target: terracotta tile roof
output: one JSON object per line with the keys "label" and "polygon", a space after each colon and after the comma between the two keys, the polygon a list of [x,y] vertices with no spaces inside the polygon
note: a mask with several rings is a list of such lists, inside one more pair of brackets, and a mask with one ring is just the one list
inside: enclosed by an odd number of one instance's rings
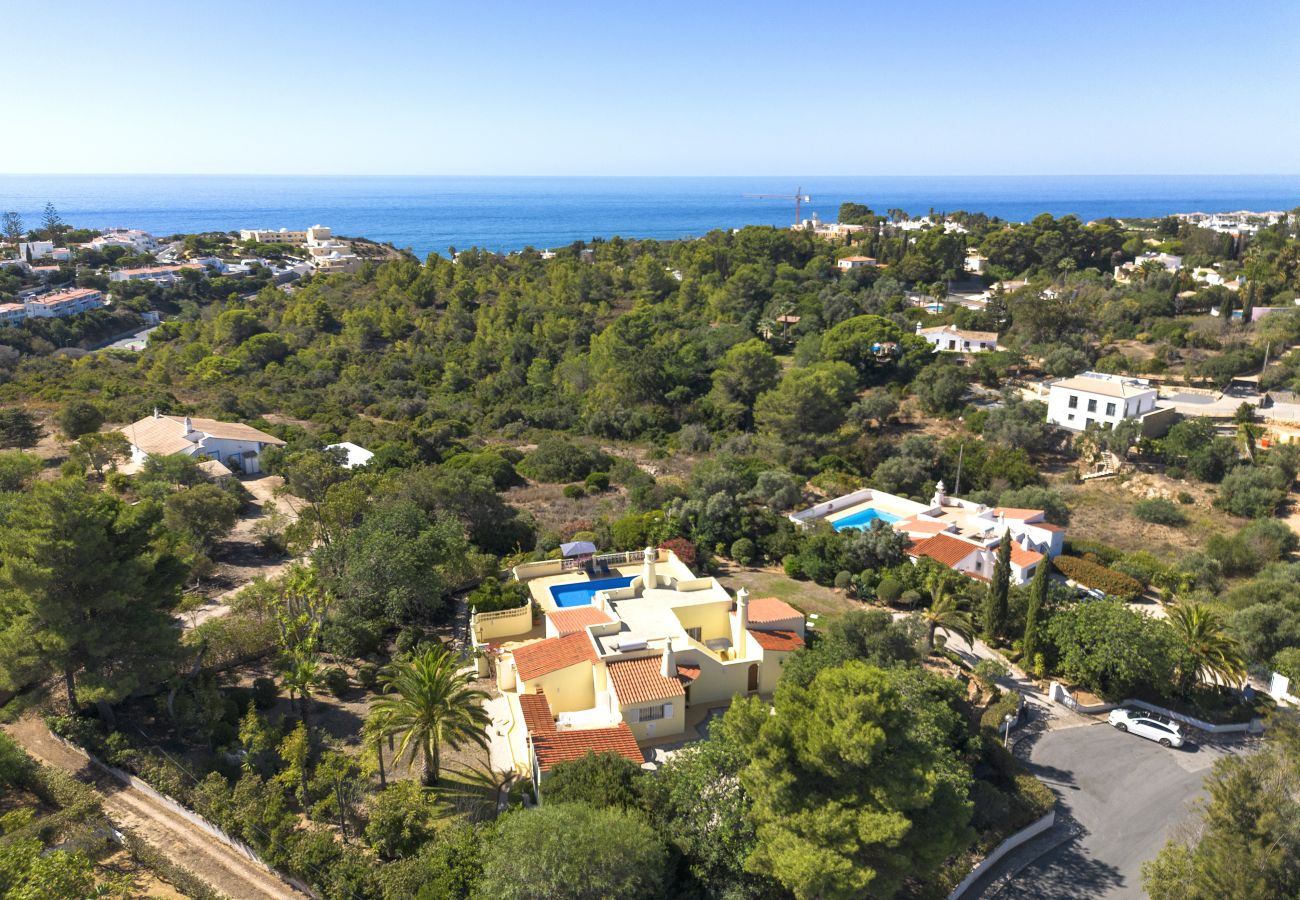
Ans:
{"label": "terracotta tile roof", "polygon": [[1010,548],[1011,552],[1011,562],[1015,565],[1023,568],[1034,565],[1043,559],[1043,555],[1035,551],[1027,550],[1018,544],[1012,543]]}
{"label": "terracotta tile roof", "polygon": [[101,296],[99,290],[87,288],[70,289],[40,296],[28,302],[41,305],[53,305],[65,302],[73,301],[93,296],[97,297]]}
{"label": "terracotta tile roof", "polygon": [[548,700],[540,690],[534,694],[521,694],[518,698],[526,729],[536,739],[544,735],[554,733],[556,730]]}
{"label": "terracotta tile roof", "polygon": [[598,754],[614,753],[639,765],[646,760],[637,743],[633,733],[627,723],[620,723],[615,727],[557,732],[534,736],[533,746],[541,772],[549,772],[557,763],[581,759],[589,752]]}
{"label": "terracotta tile roof", "polygon": [[1045,522],[1033,522],[1034,527],[1041,528],[1053,532],[1064,532],[1065,528],[1057,525]]}
{"label": "terracotta tile roof", "polygon": [[701,667],[697,665],[687,664],[677,664],[677,671],[678,678],[684,681],[695,681],[699,676],[701,672]]}
{"label": "terracotta tile roof", "polygon": [[919,542],[914,543],[907,549],[908,555],[928,557],[950,567],[954,566],[978,548],[971,544],[946,534],[938,534]]}
{"label": "terracotta tile roof", "polygon": [[662,656],[656,656],[636,659],[611,661],[606,664],[609,679],[620,704],[624,706],[684,697],[684,690],[680,681],[675,678],[666,678],[661,674]]}
{"label": "terracotta tile roof", "polygon": [[781,630],[764,631],[750,629],[748,633],[765,651],[791,651],[803,648],[805,641],[795,631]]}
{"label": "terracotta tile roof", "polygon": [[898,522],[893,526],[895,530],[910,532],[934,534],[946,531],[951,527],[951,523],[939,522],[913,517]]}
{"label": "terracotta tile roof", "polygon": [[589,625],[608,623],[613,621],[603,610],[591,605],[566,609],[561,609],[550,612],[547,616],[548,621],[555,627],[560,637],[585,630]]}
{"label": "terracotta tile roof", "polygon": [[514,649],[512,653],[518,676],[522,680],[529,680],[585,661],[593,663],[597,661],[597,655],[586,632],[576,632],[562,637],[550,638]]}
{"label": "terracotta tile roof", "polygon": [[781,621],[792,619],[803,619],[802,613],[784,601],[774,597],[764,597],[750,600],[748,604],[747,615],[749,623],[761,623]]}
{"label": "terracotta tile roof", "polygon": [[[184,416],[149,416],[119,430],[144,453],[168,455],[194,448],[197,443],[186,439],[184,427]],[[226,423],[207,418],[191,417],[191,426],[195,431],[214,438],[234,440],[283,446],[285,442],[274,436],[242,423]]]}
{"label": "terracotta tile roof", "polygon": [[994,516],[1003,515],[1008,519],[1027,520],[1044,514],[1043,510],[1034,509],[1003,507],[998,507],[993,510]]}
{"label": "terracotta tile roof", "polygon": [[991,583],[991,579],[984,575],[971,571],[964,570],[960,573],[975,580],[987,583]]}

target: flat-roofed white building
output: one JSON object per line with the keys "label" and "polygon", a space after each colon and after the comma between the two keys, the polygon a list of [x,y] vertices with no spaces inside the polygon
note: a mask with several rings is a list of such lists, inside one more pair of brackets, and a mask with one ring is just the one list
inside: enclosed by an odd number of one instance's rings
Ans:
{"label": "flat-roofed white building", "polygon": [[57,247],[50,241],[29,241],[18,243],[17,250],[19,258],[31,261],[46,259],[52,259],[58,261],[68,261],[72,257],[69,249],[61,247]]}
{"label": "flat-roofed white building", "polygon": [[146,253],[154,251],[159,246],[153,235],[143,230],[135,229],[116,228],[107,230],[100,235],[88,242],[81,244],[81,248],[101,251],[110,247],[119,247],[137,253]]}
{"label": "flat-roofed white building", "polygon": [[978,353],[998,350],[998,334],[994,332],[983,332],[960,329],[952,324],[923,329],[918,322],[916,333],[930,343],[936,352]]}
{"label": "flat-roofed white building", "polygon": [[4,303],[0,305],[0,326],[7,326],[17,324],[26,318],[26,312],[25,305],[21,303]]}
{"label": "flat-roofed white building", "polygon": [[240,231],[240,240],[245,242],[264,243],[305,244],[307,240],[307,230],[290,230],[282,228],[278,230],[262,229],[245,229]]}
{"label": "flat-roofed white building", "polygon": [[64,317],[74,315],[105,306],[106,302],[102,293],[98,290],[86,288],[77,288],[43,295],[25,300],[23,304],[27,317],[35,318]]}
{"label": "flat-roofed white building", "polygon": [[1047,422],[1075,431],[1083,431],[1091,424],[1096,423],[1112,427],[1125,419],[1144,417],[1157,410],[1157,390],[1145,379],[1089,371],[1049,384]]}

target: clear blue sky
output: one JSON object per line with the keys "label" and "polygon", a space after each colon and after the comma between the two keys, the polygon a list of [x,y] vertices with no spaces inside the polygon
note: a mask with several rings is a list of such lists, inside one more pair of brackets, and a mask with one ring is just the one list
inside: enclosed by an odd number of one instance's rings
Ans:
{"label": "clear blue sky", "polygon": [[1101,1],[770,2],[417,2],[409,0],[171,2],[64,0],[3,5],[6,82],[0,173],[497,174],[1128,174],[1293,173],[1300,169],[1300,2]]}

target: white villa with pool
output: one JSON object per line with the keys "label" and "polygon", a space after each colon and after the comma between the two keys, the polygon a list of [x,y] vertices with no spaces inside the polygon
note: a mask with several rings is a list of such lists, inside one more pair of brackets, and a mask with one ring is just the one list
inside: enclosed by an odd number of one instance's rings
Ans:
{"label": "white villa with pool", "polygon": [[1063,551],[1064,529],[1046,521],[1044,510],[988,506],[946,495],[942,480],[928,505],[870,488],[855,491],[788,516],[797,525],[806,529],[824,521],[837,531],[869,528],[878,520],[911,538],[907,554],[914,559],[931,558],[963,574],[985,581],[991,576],[1002,535],[1011,533],[1011,582],[1017,585],[1028,582],[1045,558],[1053,558]]}

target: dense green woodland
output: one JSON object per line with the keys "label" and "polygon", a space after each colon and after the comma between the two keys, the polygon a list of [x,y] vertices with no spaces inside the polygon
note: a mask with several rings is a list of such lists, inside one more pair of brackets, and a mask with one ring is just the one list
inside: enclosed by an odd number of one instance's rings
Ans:
{"label": "dense green woodland", "polygon": [[[1225,687],[1250,669],[1300,672],[1300,573],[1294,532],[1276,518],[1300,467],[1300,451],[1263,445],[1248,409],[1230,436],[1206,420],[1187,419],[1154,441],[1127,426],[1068,439],[1044,423],[1045,407],[1013,390],[1016,379],[1102,368],[1221,385],[1272,358],[1265,385],[1300,387],[1290,345],[1300,338],[1300,312],[1278,312],[1253,325],[1232,324],[1232,306],[1290,306],[1300,286],[1294,219],[1239,241],[1166,220],[1138,225],[1041,217],[1020,226],[959,214],[971,233],[901,232],[862,206],[841,215],[878,226],[853,247],[762,227],[674,243],[612,239],[540,254],[399,257],[350,275],[311,278],[290,288],[188,275],[176,288],[128,289],[122,309],[166,313],[146,352],[54,353],[25,330],[0,348],[1,444],[0,509],[0,687],[18,694],[8,711],[43,702],[57,708],[56,729],[174,795],[329,897],[943,897],[982,852],[1043,813],[1052,797],[999,746],[995,729],[1008,709],[992,668],[963,670],[946,644],[981,636],[1027,670],[1119,699],[1139,695],[1210,715],[1249,716],[1258,711]],[[444,647],[459,596],[480,612],[523,605],[527,594],[497,577],[508,564],[552,555],[571,538],[614,549],[668,546],[700,573],[724,559],[838,590],[845,607],[789,662],[773,701],[738,701],[704,740],[651,775],[610,756],[560,765],[537,808],[495,812],[495,775],[448,761],[486,742],[483,696]],[[927,499],[940,479],[989,504],[1042,508],[1057,525],[1072,519],[1059,474],[1105,451],[1214,495],[1214,536],[1176,559],[1074,537],[1056,569],[1111,598],[1083,603],[1042,565],[1030,586],[1009,586],[1009,542],[988,585],[905,555],[906,538],[888,529],[795,531],[786,512],[863,485]],[[298,520],[257,523],[268,551],[302,558],[280,578],[255,582],[231,601],[231,612],[182,633],[172,617],[208,579],[248,496],[239,483],[213,484],[186,458],[152,459],[133,477],[114,470],[129,450],[108,428],[157,409],[250,422],[288,441],[262,459],[293,497]],[[927,316],[911,300],[945,293],[972,245],[988,257],[994,276],[1027,280],[994,293],[986,308]],[[1154,247],[1249,278],[1238,295],[1150,268],[1118,285],[1109,269]],[[1005,349],[963,363],[933,354],[913,329],[919,320],[999,331]],[[371,702],[348,742],[329,737],[321,708],[357,689]],[[1190,527],[1191,495],[1134,503],[1133,518],[1173,529]],[[343,439],[376,451],[370,465],[349,471],[325,445]],[[1168,620],[1149,618],[1121,602],[1150,590],[1171,606]],[[1195,847],[1161,860],[1188,873],[1215,860]],[[886,266],[840,273],[837,256],[874,255]],[[29,451],[53,430],[57,470]],[[236,683],[252,663],[271,673]]]}

